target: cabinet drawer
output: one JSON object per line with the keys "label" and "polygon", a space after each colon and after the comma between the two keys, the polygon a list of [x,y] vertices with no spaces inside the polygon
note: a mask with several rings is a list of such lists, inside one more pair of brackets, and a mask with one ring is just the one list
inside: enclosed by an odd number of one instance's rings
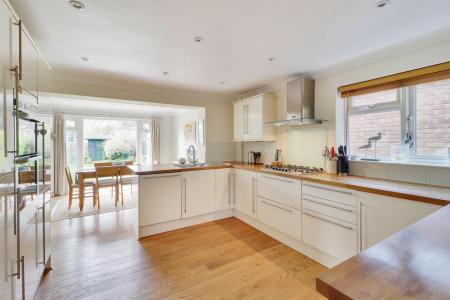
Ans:
{"label": "cabinet drawer", "polygon": [[322,214],[348,222],[353,224],[357,224],[357,215],[356,208],[352,206],[319,198],[312,196],[306,195],[302,195],[302,208],[316,212]]}
{"label": "cabinet drawer", "polygon": [[296,208],[301,209],[301,181],[296,180],[283,177],[257,173],[257,195],[264,198],[292,207]]}
{"label": "cabinet drawer", "polygon": [[357,254],[357,226],[320,214],[307,210],[303,210],[302,215],[302,237],[304,242],[342,261],[347,259]]}
{"label": "cabinet drawer", "polygon": [[303,182],[302,187],[302,193],[306,195],[314,196],[320,198],[335,202],[339,202],[347,205],[356,206],[357,201],[356,198],[356,192],[347,189],[337,188],[331,186],[312,183],[307,183]]}
{"label": "cabinet drawer", "polygon": [[257,200],[258,205],[257,210],[257,219],[263,223],[297,239],[301,239],[301,211],[281,204],[276,202],[265,199],[258,197]]}

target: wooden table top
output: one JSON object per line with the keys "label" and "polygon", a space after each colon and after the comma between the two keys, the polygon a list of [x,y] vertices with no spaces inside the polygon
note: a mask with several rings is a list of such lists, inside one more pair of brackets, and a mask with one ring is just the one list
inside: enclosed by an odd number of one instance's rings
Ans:
{"label": "wooden table top", "polygon": [[331,299],[450,299],[450,205],[449,205],[400,231],[341,264],[322,274],[316,280],[316,288],[323,295]]}
{"label": "wooden table top", "polygon": [[158,174],[171,173],[187,171],[204,170],[212,169],[231,168],[232,166],[228,164],[224,164],[210,165],[200,167],[184,168],[177,167],[172,164],[154,164],[150,165],[134,165],[128,166],[133,173],[137,175],[145,175]]}
{"label": "wooden table top", "polygon": [[291,178],[301,180],[325,184],[333,186],[351,189],[359,191],[399,198],[428,203],[445,206],[450,203],[450,188],[437,186],[396,181],[370,178],[357,176],[343,176],[326,173],[322,173],[303,175],[294,175],[287,173],[275,173],[272,171],[266,170],[263,164],[253,164],[237,163],[231,162],[233,167],[243,169]]}

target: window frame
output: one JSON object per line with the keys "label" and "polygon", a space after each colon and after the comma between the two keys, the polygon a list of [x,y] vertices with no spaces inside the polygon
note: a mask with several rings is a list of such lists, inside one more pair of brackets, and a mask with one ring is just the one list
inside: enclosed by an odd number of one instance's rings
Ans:
{"label": "window frame", "polygon": [[[401,144],[406,144],[404,141],[407,133],[409,133],[412,138],[409,144],[409,157],[408,162],[421,162],[425,161],[442,162],[447,162],[447,156],[431,155],[421,155],[417,154],[417,135],[416,122],[417,118],[416,99],[416,86],[411,86],[407,87],[397,88],[397,100],[388,102],[380,103],[372,105],[358,106],[353,106],[353,97],[349,97],[346,102],[345,117],[345,142],[348,147],[350,140],[349,129],[349,120],[350,116],[359,115],[364,115],[383,112],[400,111],[400,139],[398,142]],[[390,158],[383,158],[381,160],[392,161]]]}

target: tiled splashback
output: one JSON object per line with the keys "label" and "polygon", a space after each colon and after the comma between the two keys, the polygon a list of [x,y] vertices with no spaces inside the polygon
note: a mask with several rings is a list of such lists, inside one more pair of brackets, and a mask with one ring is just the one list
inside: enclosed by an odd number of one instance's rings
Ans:
{"label": "tiled splashback", "polygon": [[433,185],[450,187],[450,166],[446,166],[440,167],[436,166],[420,166],[404,165],[388,163],[351,161],[349,170],[351,175],[401,181]]}

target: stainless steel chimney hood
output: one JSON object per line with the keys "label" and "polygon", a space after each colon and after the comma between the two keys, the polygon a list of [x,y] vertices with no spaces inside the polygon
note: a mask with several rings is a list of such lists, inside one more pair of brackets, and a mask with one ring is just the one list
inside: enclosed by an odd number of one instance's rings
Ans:
{"label": "stainless steel chimney hood", "polygon": [[278,126],[286,126],[295,127],[309,125],[321,124],[323,120],[315,119],[314,116],[314,91],[315,83],[313,79],[303,76],[304,77],[299,77],[287,82],[287,112],[286,119],[272,122],[273,125]]}

